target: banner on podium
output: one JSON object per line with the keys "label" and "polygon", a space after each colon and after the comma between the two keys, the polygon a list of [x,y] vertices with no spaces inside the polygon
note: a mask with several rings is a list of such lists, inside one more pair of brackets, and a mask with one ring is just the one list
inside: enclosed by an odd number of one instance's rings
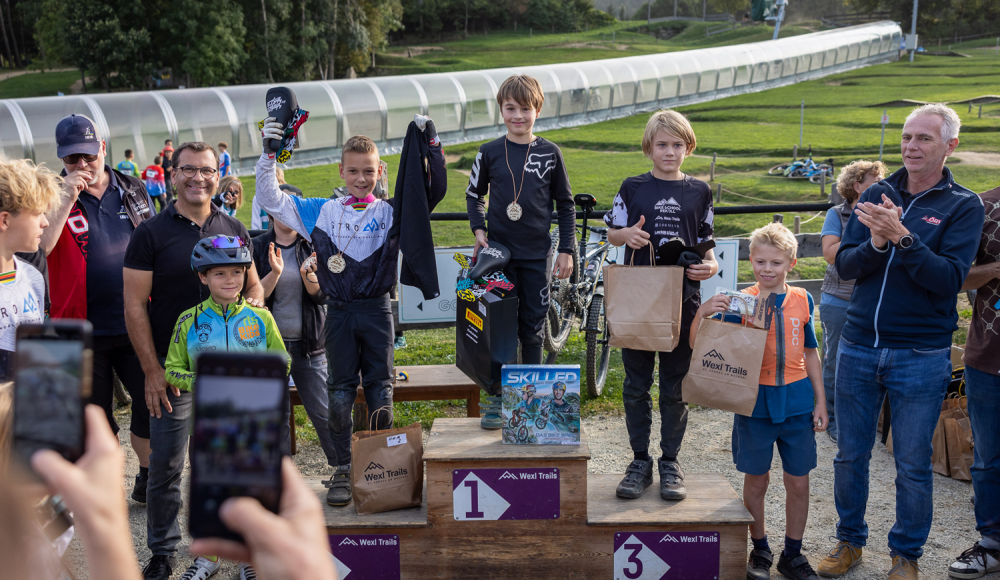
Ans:
{"label": "banner on podium", "polygon": [[720,534],[716,532],[617,532],[614,539],[614,580],[718,580],[720,568]]}
{"label": "banner on podium", "polygon": [[453,516],[456,521],[522,520],[558,519],[560,511],[559,468],[510,468],[506,469],[462,469],[453,471]]}
{"label": "banner on podium", "polygon": [[400,580],[400,543],[399,536],[394,534],[366,535],[330,535],[329,540],[337,574],[338,580]]}

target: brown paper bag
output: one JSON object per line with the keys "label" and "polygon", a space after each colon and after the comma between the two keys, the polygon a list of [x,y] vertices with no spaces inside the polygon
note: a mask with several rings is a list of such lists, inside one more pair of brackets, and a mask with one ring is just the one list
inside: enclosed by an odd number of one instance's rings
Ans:
{"label": "brown paper bag", "polygon": [[950,418],[944,419],[945,432],[948,450],[948,459],[951,473],[950,478],[965,481],[971,481],[971,468],[973,461],[973,455],[971,441],[971,423],[967,417],[959,419]]}
{"label": "brown paper bag", "polygon": [[[637,266],[612,264],[604,266],[603,273],[606,300],[605,304],[610,346],[649,351],[668,352],[676,348],[681,339],[681,306],[683,294],[684,268],[676,266]],[[653,251],[650,245],[651,260]]]}
{"label": "brown paper bag", "polygon": [[943,416],[939,418],[932,437],[932,444],[933,448],[932,455],[932,468],[933,472],[947,477],[951,477],[951,472],[948,457],[946,436]]}
{"label": "brown paper bag", "polygon": [[419,421],[403,428],[374,431],[359,431],[352,435],[352,496],[358,514],[372,514],[420,505],[423,485],[422,430]]}
{"label": "brown paper bag", "polygon": [[728,411],[747,416],[751,415],[756,403],[758,392],[758,384],[768,332],[758,328],[708,319],[701,321],[697,334],[689,370],[682,382],[682,397],[685,402]]}

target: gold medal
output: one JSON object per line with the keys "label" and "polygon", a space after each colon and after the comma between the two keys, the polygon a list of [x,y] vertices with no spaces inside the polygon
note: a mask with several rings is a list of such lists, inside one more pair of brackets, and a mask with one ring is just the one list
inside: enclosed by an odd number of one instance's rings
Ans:
{"label": "gold medal", "polygon": [[506,211],[508,218],[512,221],[518,221],[522,217],[523,211],[520,205],[515,202],[511,202],[507,207]]}
{"label": "gold medal", "polygon": [[333,273],[338,274],[344,271],[346,267],[346,262],[342,255],[343,254],[337,254],[330,257],[327,262],[328,269]]}

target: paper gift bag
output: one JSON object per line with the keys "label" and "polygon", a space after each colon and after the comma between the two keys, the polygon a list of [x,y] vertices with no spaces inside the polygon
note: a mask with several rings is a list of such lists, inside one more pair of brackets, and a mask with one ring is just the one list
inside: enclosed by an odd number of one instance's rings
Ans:
{"label": "paper gift bag", "polygon": [[676,266],[639,266],[610,264],[603,267],[603,273],[606,302],[606,313],[610,346],[649,351],[668,352],[673,350],[681,341],[681,308],[683,292],[684,268]]}
{"label": "paper gift bag", "polygon": [[728,411],[750,417],[757,401],[759,376],[768,332],[758,328],[708,319],[701,321],[697,334],[689,370],[682,383],[682,397],[685,402]]}
{"label": "paper gift bag", "polygon": [[963,419],[968,417],[964,407],[966,399],[962,397],[948,397],[943,403],[941,412],[932,437],[932,468],[934,472],[947,477],[953,477],[951,466],[950,452],[945,421],[949,419]]}
{"label": "paper gift bag", "polygon": [[353,502],[359,514],[372,514],[421,505],[423,480],[422,437],[421,423],[416,422],[404,428],[375,431],[359,431],[352,435],[352,466],[351,473]]}
{"label": "paper gift bag", "polygon": [[951,478],[964,481],[971,481],[971,468],[973,461],[972,440],[971,421],[966,417],[958,419],[952,418],[944,419],[945,433],[948,450],[948,460],[951,473]]}
{"label": "paper gift bag", "polygon": [[490,395],[501,395],[501,371],[503,364],[516,363],[518,346],[517,327],[518,298],[512,294],[502,297],[490,291],[471,301],[460,297],[457,302],[456,353],[456,366]]}

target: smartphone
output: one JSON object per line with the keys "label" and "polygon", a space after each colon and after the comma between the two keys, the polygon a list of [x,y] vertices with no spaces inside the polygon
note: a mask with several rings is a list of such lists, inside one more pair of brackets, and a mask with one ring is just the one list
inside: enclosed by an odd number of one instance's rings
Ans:
{"label": "smartphone", "polygon": [[32,454],[41,449],[52,449],[69,461],[76,462],[84,452],[85,431],[84,406],[91,393],[92,366],[91,325],[87,320],[61,320],[40,324],[24,324],[17,328],[14,367],[13,457],[23,460],[25,465],[29,465]]}
{"label": "smartphone", "polygon": [[190,461],[191,475],[189,506],[189,531],[192,537],[216,537],[242,541],[241,537],[227,528],[218,517],[219,506],[229,497],[255,497],[268,510],[278,513],[282,487],[281,471],[284,448],[282,441],[282,426],[287,423],[288,396],[286,359],[278,355],[210,353],[200,355],[194,387],[194,406]]}

